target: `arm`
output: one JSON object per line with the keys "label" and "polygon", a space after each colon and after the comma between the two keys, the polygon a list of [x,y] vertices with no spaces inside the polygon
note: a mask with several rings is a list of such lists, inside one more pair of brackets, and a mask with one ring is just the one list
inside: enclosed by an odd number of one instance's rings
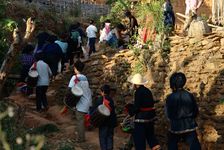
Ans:
{"label": "arm", "polygon": [[198,106],[195,99],[193,95],[191,95],[191,98],[193,102],[193,117],[197,118],[196,117],[198,116],[199,112]]}
{"label": "arm", "polygon": [[204,1],[205,0],[199,0],[198,5],[197,4],[196,10],[200,8]]}
{"label": "arm", "polygon": [[48,70],[49,76],[52,76],[52,72],[49,66],[48,65]]}

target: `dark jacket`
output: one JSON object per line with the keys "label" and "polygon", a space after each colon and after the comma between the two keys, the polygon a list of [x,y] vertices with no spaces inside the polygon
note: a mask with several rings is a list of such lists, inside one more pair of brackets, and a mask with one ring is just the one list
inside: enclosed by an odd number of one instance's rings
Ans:
{"label": "dark jacket", "polygon": [[192,94],[187,91],[183,89],[182,89],[174,92],[169,95],[168,96],[166,102],[166,112],[167,116],[170,121],[171,127],[171,132],[178,133],[182,133],[194,130],[197,126],[195,119],[198,113],[198,107],[194,98],[193,94]]}
{"label": "dark jacket", "polygon": [[134,108],[131,112],[130,110],[129,113],[131,116],[135,115],[135,119],[143,119],[147,120],[151,119],[155,117],[155,110],[146,111],[142,111],[142,109],[153,108],[154,106],[154,100],[151,91],[147,88],[145,86],[141,85],[135,92],[134,99],[135,97],[134,104]]}
{"label": "dark jacket", "polygon": [[[105,98],[111,103],[109,103],[111,110],[110,115],[107,119],[101,126],[103,126],[116,127],[117,123],[117,115],[116,117],[114,102],[112,98],[108,96],[105,96]],[[103,97],[101,97],[103,96],[99,97],[94,108],[95,109],[97,109],[98,106],[102,104],[103,104]]]}

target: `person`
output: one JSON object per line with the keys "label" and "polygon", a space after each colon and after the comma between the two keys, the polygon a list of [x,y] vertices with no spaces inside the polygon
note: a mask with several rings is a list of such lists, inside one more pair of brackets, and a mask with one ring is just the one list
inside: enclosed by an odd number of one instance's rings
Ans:
{"label": "person", "polygon": [[41,32],[36,36],[37,42],[37,43],[34,50],[34,56],[35,56],[39,53],[41,53],[46,46],[47,45],[48,45],[47,39],[51,36],[46,32]]}
{"label": "person", "polygon": [[126,30],[125,29],[124,25],[120,23],[121,24],[117,24],[117,26],[109,32],[109,33],[106,39],[106,43],[110,46],[114,48],[118,48],[122,47],[125,43],[124,39],[123,38],[122,31]]}
{"label": "person", "polygon": [[60,63],[61,63],[61,70],[58,66],[58,72],[61,73],[64,69],[66,61],[67,63],[66,59],[67,49],[68,49],[67,36],[64,32],[61,36],[61,39],[60,40],[56,40],[55,43],[58,44],[61,49],[62,53],[63,53],[63,57],[62,57],[60,62],[59,61],[59,65],[60,67]]}
{"label": "person", "polygon": [[104,24],[104,26],[100,34],[100,37],[99,42],[101,43],[105,41],[106,41],[108,35],[110,31],[110,23],[111,25],[110,20],[106,20]]}
{"label": "person", "polygon": [[86,76],[81,73],[83,70],[85,65],[79,60],[74,63],[74,74],[70,80],[68,87],[68,90],[72,90],[70,89],[75,85],[75,81],[78,80],[78,84],[79,84],[83,91],[83,95],[80,99],[76,106],[76,110],[77,126],[78,137],[77,141],[80,142],[84,142],[85,140],[85,123],[84,125],[85,117],[85,113],[86,115],[89,111],[89,109],[92,104],[92,99],[91,90],[90,90],[88,81]]}
{"label": "person", "polygon": [[131,37],[137,34],[138,34],[138,25],[139,27],[137,20],[131,13],[128,9],[125,13],[125,16],[129,18],[129,33]]}
{"label": "person", "polygon": [[192,94],[183,88],[186,82],[186,78],[184,74],[180,72],[176,72],[178,73],[173,73],[170,78],[170,88],[172,89],[172,93],[167,96],[165,108],[166,110],[166,114],[169,120],[170,126],[170,127],[168,135],[168,150],[178,150],[178,142],[182,139],[188,143],[190,147],[190,150],[200,150],[201,148],[200,144],[198,140],[196,131],[197,125],[195,118],[197,117],[198,113],[198,107],[194,98],[193,94]]}
{"label": "person", "polygon": [[135,88],[134,99],[134,104],[132,108],[133,109],[128,110],[130,116],[135,116],[134,123],[134,128],[132,134],[134,142],[135,148],[137,150],[146,150],[146,140],[152,150],[160,150],[160,146],[154,134],[154,122],[156,114],[155,115],[154,100],[152,94],[150,90],[144,86],[148,81],[140,74],[135,74],[135,75],[128,78],[128,81],[133,84],[134,90]]}
{"label": "person", "polygon": [[110,95],[111,89],[109,85],[105,84],[100,89],[101,98],[100,96],[95,107],[96,110],[98,106],[102,104],[106,105],[106,107],[110,110],[110,114],[109,118],[102,123],[99,127],[99,138],[101,150],[113,150],[113,142],[114,128],[115,128],[117,124],[117,120],[115,110],[114,102]]}
{"label": "person", "polygon": [[44,55],[45,62],[48,64],[51,69],[53,77],[54,79],[58,73],[58,64],[63,57],[64,55],[62,50],[58,43],[55,43],[56,40],[57,42],[57,36],[53,35],[49,35],[51,36],[47,39],[47,41],[49,44],[45,46],[43,50],[42,51]]}
{"label": "person", "polygon": [[88,39],[89,49],[89,56],[93,53],[97,52],[96,51],[95,45],[96,41],[96,34],[98,31],[96,27],[95,25],[94,27],[94,21],[92,20],[90,20],[90,24],[87,28],[86,31]]}
{"label": "person", "polygon": [[185,0],[186,7],[185,14],[188,18],[189,19],[186,19],[182,33],[185,33],[189,27],[192,21],[192,20],[197,18],[197,11],[201,6],[202,5],[204,0]]}
{"label": "person", "polygon": [[28,73],[30,68],[34,62],[34,58],[33,54],[34,48],[31,44],[27,44],[29,45],[26,45],[22,51],[22,54],[20,59],[22,66],[22,67],[20,75],[20,82],[25,82],[26,77],[27,79]]}
{"label": "person", "polygon": [[164,24],[166,28],[166,30],[170,31],[169,32],[173,30],[174,30],[175,24],[175,15],[173,11],[173,7],[170,0],[166,0],[166,1],[163,6],[164,10]]}
{"label": "person", "polygon": [[[36,89],[36,108],[38,112],[45,111],[47,111],[49,108],[48,104],[47,99],[46,93],[50,82],[50,77],[52,74],[51,70],[47,63],[46,63],[43,61],[44,55],[43,53],[38,53],[40,54],[36,55],[36,69],[38,73],[38,77]],[[42,110],[42,104],[44,108]],[[34,67],[35,63],[34,65],[30,68]]]}

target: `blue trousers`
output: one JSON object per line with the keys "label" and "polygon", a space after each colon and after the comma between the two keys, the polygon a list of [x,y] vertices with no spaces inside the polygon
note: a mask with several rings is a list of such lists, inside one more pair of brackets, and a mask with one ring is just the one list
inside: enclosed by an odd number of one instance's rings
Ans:
{"label": "blue trousers", "polygon": [[154,123],[150,123],[152,122],[148,123],[135,123],[134,130],[133,129],[133,134],[135,149],[138,150],[146,150],[146,140],[149,145],[151,149],[152,148],[157,145],[158,145],[158,142],[154,134]]}
{"label": "blue trousers", "polygon": [[95,46],[96,38],[89,38],[89,54],[90,56],[93,51],[93,53],[96,52]]}
{"label": "blue trousers", "polygon": [[168,150],[178,150],[178,142],[182,139],[189,145],[190,149],[191,150],[201,150],[201,148],[200,144],[198,140],[196,131],[194,131],[190,132],[181,134],[178,134],[168,133]]}
{"label": "blue trousers", "polygon": [[101,127],[99,127],[99,138],[101,150],[113,150],[113,139],[114,129],[113,127],[103,126]]}

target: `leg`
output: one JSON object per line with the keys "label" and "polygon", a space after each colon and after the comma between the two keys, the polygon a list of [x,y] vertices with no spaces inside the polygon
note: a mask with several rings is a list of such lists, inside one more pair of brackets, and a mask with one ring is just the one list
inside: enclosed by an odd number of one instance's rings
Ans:
{"label": "leg", "polygon": [[89,38],[89,56],[92,54],[93,50],[93,38]]}
{"label": "leg", "polygon": [[178,144],[177,146],[178,142],[178,138],[179,139],[178,135],[174,134],[173,134],[169,132],[168,135],[168,150],[178,150]]}
{"label": "leg", "polygon": [[133,132],[133,136],[135,147],[136,150],[146,150],[146,142],[145,131],[144,124],[142,123],[135,123],[135,127]]}
{"label": "leg", "polygon": [[99,127],[99,139],[101,150],[107,150],[107,137],[108,127]]}
{"label": "leg", "polygon": [[107,150],[113,150],[113,142],[114,128],[112,127],[108,127],[107,138]]}
{"label": "leg", "polygon": [[201,150],[201,148],[200,144],[198,140],[196,131],[192,131],[194,132],[187,133],[187,135],[185,137],[185,141],[189,144],[190,148],[190,150]]}
{"label": "leg", "polygon": [[42,93],[41,88],[42,87],[38,86],[36,88],[36,107],[37,111],[40,111],[41,109],[41,105]]}
{"label": "leg", "polygon": [[48,109],[48,105],[46,93],[48,88],[48,86],[42,86],[42,103],[45,109],[47,110]]}
{"label": "leg", "polygon": [[79,142],[84,142],[85,140],[85,130],[84,119],[85,113],[84,113],[77,111],[76,110],[77,125],[78,138]]}
{"label": "leg", "polygon": [[95,45],[96,41],[96,38],[93,38],[93,49],[92,49],[95,54],[96,51]]}
{"label": "leg", "polygon": [[158,141],[155,136],[154,133],[154,124],[152,123],[145,123],[146,133],[146,139],[149,145],[152,150],[156,149],[156,147],[160,147]]}

